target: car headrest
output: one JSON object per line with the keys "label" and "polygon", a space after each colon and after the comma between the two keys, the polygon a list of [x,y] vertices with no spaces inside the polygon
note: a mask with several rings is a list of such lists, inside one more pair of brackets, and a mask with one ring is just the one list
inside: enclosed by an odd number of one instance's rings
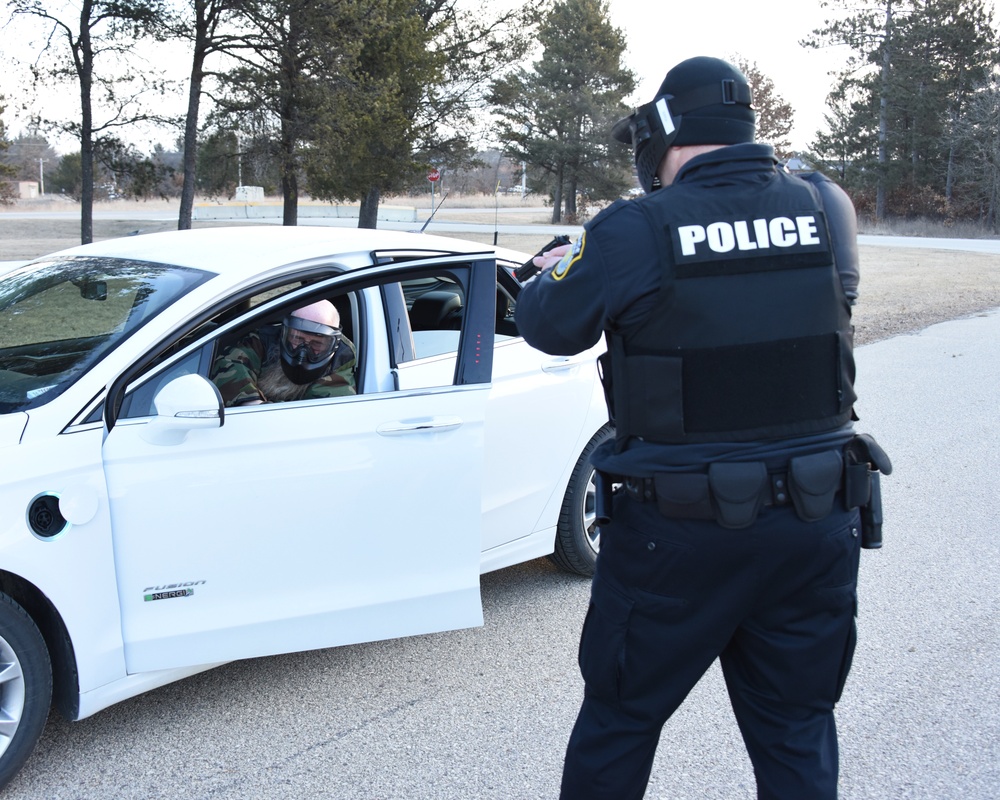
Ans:
{"label": "car headrest", "polygon": [[415,299],[409,313],[411,330],[426,330],[449,329],[448,322],[456,316],[462,307],[462,299],[458,294],[445,290],[434,290],[426,293]]}

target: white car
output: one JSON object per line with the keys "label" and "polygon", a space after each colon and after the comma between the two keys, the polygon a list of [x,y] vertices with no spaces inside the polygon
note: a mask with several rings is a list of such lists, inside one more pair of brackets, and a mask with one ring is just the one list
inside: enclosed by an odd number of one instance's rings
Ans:
{"label": "white car", "polygon": [[[479,574],[549,554],[563,567],[589,575],[598,549],[590,452],[612,434],[595,362],[604,344],[575,357],[549,357],[519,338],[512,313],[520,287],[512,272],[527,256],[454,239],[383,231],[269,226],[204,229],[125,238],[63,251],[0,276],[0,787],[19,770],[43,729],[51,701],[69,719],[78,720],[134,695],[231,660],[482,625]],[[342,333],[356,347],[355,393],[344,396],[226,408],[210,376],[218,353],[247,333],[279,324],[290,311],[322,298],[340,309]]]}

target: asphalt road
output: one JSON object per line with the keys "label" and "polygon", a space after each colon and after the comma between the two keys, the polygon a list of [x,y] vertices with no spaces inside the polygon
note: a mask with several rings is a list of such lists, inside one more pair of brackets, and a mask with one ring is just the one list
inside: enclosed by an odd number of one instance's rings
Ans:
{"label": "asphalt road", "polygon": [[[73,724],[54,714],[32,759],[3,795],[10,799],[317,798],[340,800],[465,800],[555,798],[563,751],[583,689],[574,660],[589,588],[587,581],[560,573],[544,559],[483,576],[484,628],[234,663],[120,704]],[[837,718],[841,733],[841,796],[847,800],[986,800],[1000,797],[1000,583],[998,573],[1000,486],[1000,312],[995,311],[858,348],[860,429],[877,435],[897,467],[884,482],[886,547],[862,554],[858,653]],[[740,800],[754,797],[754,784],[717,668],[712,669],[664,731],[647,798]],[[998,240],[920,240],[865,236],[860,243],[1000,252]]]}
{"label": "asphalt road", "polygon": [[[5,793],[5,799],[332,798],[339,800],[454,800],[553,798],[557,795],[562,753],[583,688],[574,661],[588,593],[587,581],[559,573],[544,559],[482,577],[485,625],[478,629],[234,663],[118,705],[76,724],[53,715],[34,756]],[[1000,312],[995,311],[859,348],[860,429],[875,434],[892,457],[896,471],[884,481],[885,548],[862,554],[858,653],[838,715],[842,753],[841,796],[849,800],[983,800],[1000,797],[1000,552],[1000,369]],[[713,668],[664,731],[647,798],[739,800],[754,797],[753,780],[717,669]]]}

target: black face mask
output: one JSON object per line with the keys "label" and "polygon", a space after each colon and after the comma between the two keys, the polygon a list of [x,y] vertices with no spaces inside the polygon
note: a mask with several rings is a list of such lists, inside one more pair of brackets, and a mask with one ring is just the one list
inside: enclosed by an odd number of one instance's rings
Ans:
{"label": "black face mask", "polygon": [[612,136],[619,141],[632,145],[638,179],[645,192],[649,193],[660,187],[660,181],[657,174],[660,163],[677,135],[681,119],[672,114],[669,103],[673,98],[669,95],[664,95],[651,102],[637,108],[632,115],[619,121],[612,129]]}
{"label": "black face mask", "polygon": [[341,329],[289,315],[283,322],[280,347],[280,361],[282,369],[287,378],[294,383],[300,385],[311,383],[322,377],[337,351],[342,335]]}

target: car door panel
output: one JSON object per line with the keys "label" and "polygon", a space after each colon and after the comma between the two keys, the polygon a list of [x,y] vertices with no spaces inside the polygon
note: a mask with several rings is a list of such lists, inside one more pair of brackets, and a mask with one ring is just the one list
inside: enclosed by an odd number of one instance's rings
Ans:
{"label": "car door panel", "polygon": [[593,349],[568,361],[560,359],[558,368],[552,369],[553,358],[532,348],[522,339],[504,341],[494,349],[493,384],[488,406],[483,524],[483,551],[488,550],[532,533],[544,524],[542,513],[552,498],[555,477],[565,473],[569,459],[575,459],[593,399],[597,350]]}
{"label": "car door panel", "polygon": [[[487,411],[485,482],[483,492],[483,552],[503,546],[556,523],[543,512],[553,503],[553,487],[560,491],[563,482],[555,478],[568,473],[581,446],[579,442],[591,411],[597,378],[596,359],[604,349],[603,342],[583,353],[568,357],[548,355],[529,346],[522,338],[509,335],[494,336],[492,384]],[[399,365],[399,385],[405,389],[437,385],[449,378],[454,367],[458,339],[456,331],[431,329],[412,331],[414,361]],[[592,432],[587,430],[583,444]]]}
{"label": "car door panel", "polygon": [[[488,382],[425,389],[227,409],[222,428],[190,431],[181,444],[150,444],[140,435],[147,420],[122,421],[109,432],[104,447],[127,668],[139,672],[482,625],[479,585],[481,494]],[[374,364],[388,345],[374,334],[380,327],[371,323],[365,349]],[[483,364],[464,372],[482,377]]]}
{"label": "car door panel", "polygon": [[[193,431],[184,443],[172,447],[148,444],[139,435],[141,425],[116,426],[105,443],[105,467],[109,486],[128,670],[134,672],[350,643],[482,624],[478,592],[478,540],[470,531],[479,521],[477,458],[483,448],[482,389],[409,396],[399,395],[352,402],[306,403],[231,413],[221,430]],[[418,416],[439,417],[444,407],[461,423],[445,429],[423,427],[403,436],[383,436],[378,427]],[[427,496],[424,475],[449,475],[446,492]],[[468,474],[468,486],[454,480]]]}

